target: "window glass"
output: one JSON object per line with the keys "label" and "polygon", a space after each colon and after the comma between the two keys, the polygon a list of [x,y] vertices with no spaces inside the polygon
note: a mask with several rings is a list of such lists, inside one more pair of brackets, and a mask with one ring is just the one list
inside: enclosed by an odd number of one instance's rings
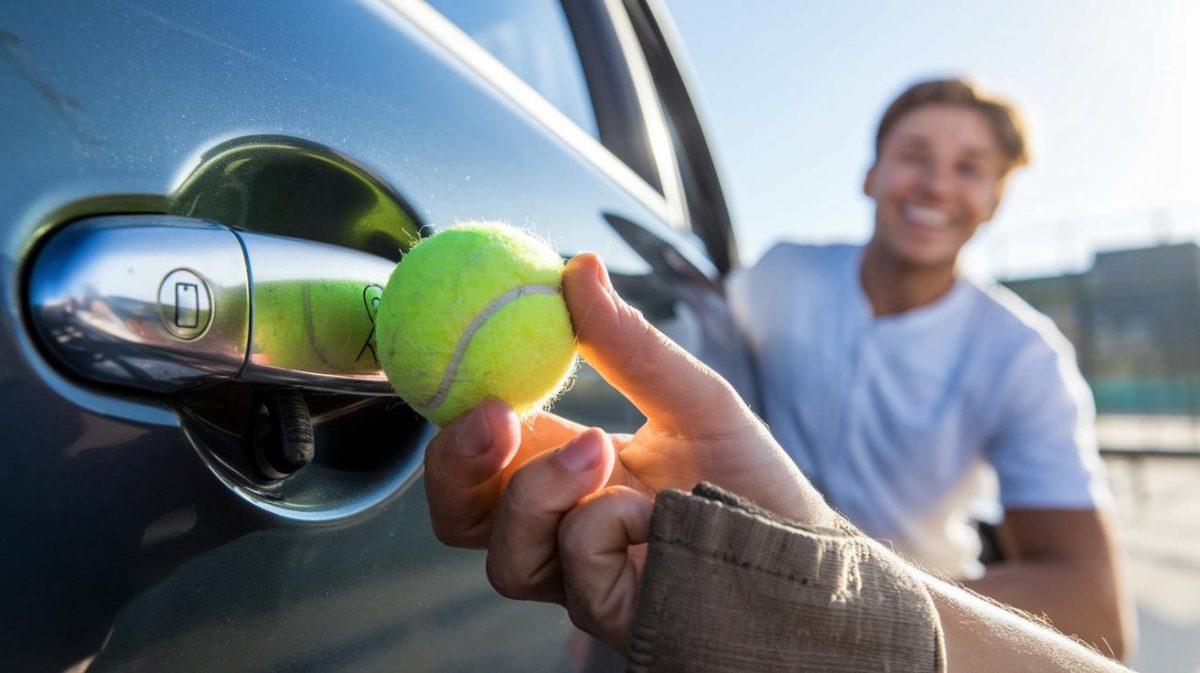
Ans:
{"label": "window glass", "polygon": [[518,76],[594,137],[600,136],[580,61],[571,32],[560,3],[555,0],[429,0],[429,4],[455,24]]}

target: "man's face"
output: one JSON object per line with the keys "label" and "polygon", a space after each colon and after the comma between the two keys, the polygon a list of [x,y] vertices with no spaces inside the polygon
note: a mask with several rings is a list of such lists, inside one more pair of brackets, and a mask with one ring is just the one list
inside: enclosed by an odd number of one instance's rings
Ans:
{"label": "man's face", "polygon": [[953,266],[960,250],[980,225],[990,219],[998,204],[1002,192],[1005,163],[985,117],[978,111],[962,106],[935,104],[918,108],[901,117],[883,140],[878,159],[866,176],[864,191],[876,204],[874,242],[886,254],[905,265],[923,268]]}

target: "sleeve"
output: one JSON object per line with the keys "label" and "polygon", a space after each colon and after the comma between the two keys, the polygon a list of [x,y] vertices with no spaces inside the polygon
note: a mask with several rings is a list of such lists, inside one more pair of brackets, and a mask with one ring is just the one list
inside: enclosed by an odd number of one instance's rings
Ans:
{"label": "sleeve", "polygon": [[629,672],[706,670],[719,672],[869,670],[944,671],[945,651],[940,622],[928,591],[895,560],[887,558],[875,545],[851,530],[815,529],[782,520],[712,486],[703,483],[690,495],[675,490],[658,494],[652,518],[649,548],[638,606],[628,646]]}
{"label": "sleeve", "polygon": [[1007,365],[1007,377],[999,389],[996,429],[987,447],[987,455],[998,476],[1001,502],[1007,508],[1097,509],[1109,506],[1112,500],[1096,442],[1094,400],[1076,364],[1073,350],[1066,339],[1056,334],[1043,335],[1027,344]]}

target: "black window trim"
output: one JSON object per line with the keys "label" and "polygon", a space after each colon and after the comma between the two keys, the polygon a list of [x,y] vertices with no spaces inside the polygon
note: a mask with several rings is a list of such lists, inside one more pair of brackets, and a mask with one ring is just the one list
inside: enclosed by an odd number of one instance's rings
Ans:
{"label": "black window trim", "polygon": [[426,2],[415,0],[380,0],[392,12],[382,16],[388,20],[399,19],[403,30],[416,30],[467,68],[573,149],[667,225],[678,226],[678,210],[656,189],[619,157],[520,78],[451,21]]}
{"label": "black window trim", "polygon": [[716,166],[704,130],[704,126],[689,91],[689,75],[680,69],[684,53],[672,23],[660,0],[622,0],[633,25],[666,114],[675,133],[676,154],[691,231],[702,240],[711,260],[723,275],[738,263],[738,253],[732,220]]}

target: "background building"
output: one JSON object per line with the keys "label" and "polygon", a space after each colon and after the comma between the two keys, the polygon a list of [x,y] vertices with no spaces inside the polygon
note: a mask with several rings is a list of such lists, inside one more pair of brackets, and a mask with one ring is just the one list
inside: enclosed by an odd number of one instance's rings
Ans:
{"label": "background building", "polygon": [[1200,246],[1190,242],[1097,253],[1092,266],[1083,273],[1005,281],[1006,285],[1053,320],[1076,348],[1079,364],[1095,395],[1098,414],[1177,415],[1200,415]]}

